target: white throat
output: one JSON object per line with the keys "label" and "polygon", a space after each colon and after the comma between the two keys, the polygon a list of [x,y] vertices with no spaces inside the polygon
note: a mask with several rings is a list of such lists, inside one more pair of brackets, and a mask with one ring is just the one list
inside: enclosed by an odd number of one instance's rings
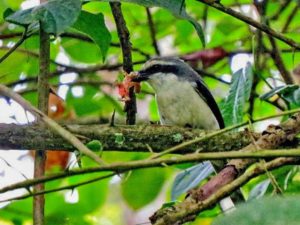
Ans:
{"label": "white throat", "polygon": [[172,86],[178,86],[179,83],[178,78],[177,76],[171,73],[157,73],[153,75],[152,75],[147,82],[151,85],[157,95],[159,92],[163,92],[168,91],[171,89],[172,91]]}

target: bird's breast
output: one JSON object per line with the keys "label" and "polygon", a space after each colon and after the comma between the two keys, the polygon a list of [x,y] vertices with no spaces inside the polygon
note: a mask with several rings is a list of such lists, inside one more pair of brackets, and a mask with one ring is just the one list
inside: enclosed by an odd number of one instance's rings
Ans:
{"label": "bird's breast", "polygon": [[170,82],[166,83],[159,88],[156,92],[156,98],[160,115],[161,123],[167,125],[188,126],[196,128],[200,128],[208,130],[219,129],[219,126],[217,120],[207,104],[199,95],[189,81],[185,81],[171,80]]}

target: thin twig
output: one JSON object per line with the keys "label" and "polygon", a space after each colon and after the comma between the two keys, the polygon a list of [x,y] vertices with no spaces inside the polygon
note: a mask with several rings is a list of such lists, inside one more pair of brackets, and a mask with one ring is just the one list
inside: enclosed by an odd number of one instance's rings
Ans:
{"label": "thin twig", "polygon": [[[72,38],[87,42],[92,43],[94,43],[92,39],[86,35],[80,33],[76,33],[66,32],[59,35],[59,36],[63,38],[67,37],[68,38]],[[15,32],[17,33],[4,34],[0,34],[0,40],[4,40],[22,36],[23,33],[19,32]],[[148,59],[152,56],[150,54],[138,48],[132,47],[132,51],[135,52],[136,52],[143,56],[147,59]],[[120,47],[120,44],[111,42],[110,45],[112,47]],[[30,36],[37,35],[37,32],[35,35],[35,33]]]}
{"label": "thin twig", "polygon": [[24,109],[29,111],[34,114],[40,116],[41,118],[47,125],[50,128],[58,134],[75,147],[82,153],[86,155],[90,158],[92,159],[99,164],[105,164],[103,160],[98,157],[98,155],[93,152],[89,149],[77,138],[72,134],[46,115],[31,105],[31,104],[16,93],[15,94],[12,90],[1,84],[0,85],[0,94],[1,94],[10,98],[11,98],[20,104]]}
{"label": "thin twig", "polygon": [[26,199],[32,197],[38,196],[55,192],[66,190],[72,190],[81,186],[93,183],[116,175],[116,173],[110,173],[110,174],[102,176],[85,181],[81,182],[72,185],[64,186],[59,188],[49,189],[51,190],[46,190],[30,193],[20,196],[7,199],[3,200],[0,201],[0,203],[5,202],[19,200]]}
{"label": "thin twig", "polygon": [[300,44],[299,44],[293,40],[272,29],[266,25],[258,22],[253,19],[227,7],[224,6],[220,3],[216,1],[205,1],[197,0],[197,1],[210,6],[224,13],[232,16],[256,28],[261,30],[267,34],[271,35],[275,38],[280,40],[285,43],[294,48],[300,50]]}
{"label": "thin twig", "polygon": [[293,0],[283,0],[278,9],[270,19],[271,20],[277,20],[282,13],[289,5],[292,1]]}
{"label": "thin twig", "polygon": [[271,45],[273,50],[271,56],[274,61],[275,66],[276,66],[280,73],[282,77],[286,84],[293,84],[294,82],[294,81],[290,73],[285,66],[280,54],[280,51],[278,47],[274,38],[270,35],[268,35]]}
{"label": "thin twig", "polygon": [[299,1],[295,7],[294,7],[292,11],[289,15],[286,21],[286,22],[283,27],[281,32],[283,33],[287,32],[289,26],[297,13],[299,9]]}
{"label": "thin twig", "polygon": [[153,47],[155,51],[156,55],[160,56],[160,50],[159,50],[156,38],[156,32],[155,27],[151,13],[151,12],[149,8],[146,8],[147,18],[150,31],[150,35],[152,42]]}
{"label": "thin twig", "polygon": [[178,156],[170,158],[163,159],[139,160],[128,162],[114,163],[109,165],[105,165],[96,167],[87,168],[70,170],[71,171],[62,172],[50,175],[35,179],[30,179],[23,181],[4,187],[0,189],[0,193],[5,193],[5,192],[21,188],[28,188],[34,185],[68,177],[81,175],[102,172],[108,171],[112,171],[119,174],[132,170],[138,169],[158,167],[162,167],[179,164],[191,162],[200,162],[205,160],[224,159],[250,159],[248,158],[257,159],[263,158],[286,157],[300,157],[300,149],[278,149],[276,150],[262,150],[258,152],[243,152],[239,151],[225,152],[197,153],[182,156]]}
{"label": "thin twig", "polygon": [[13,47],[8,50],[8,52],[3,55],[0,59],[0,63],[1,63],[13,53],[26,39],[27,37],[27,29],[25,29],[24,33],[22,35],[21,39],[17,42],[15,43]]}
{"label": "thin twig", "polygon": [[[245,121],[245,122],[235,125],[230,126],[225,128],[211,133],[203,137],[197,138],[180,144],[172,147],[160,153],[156,154],[155,154],[149,158],[157,158],[162,156],[176,151],[193,144],[196,143],[203,141],[216,136],[237,128],[244,126],[248,124],[248,121]],[[300,109],[295,109],[297,110],[292,110],[279,113],[275,115],[263,117],[258,119],[254,119],[250,121],[252,122],[257,122],[262,121],[268,119],[275,118],[281,116],[292,114],[298,112],[300,112]]]}
{"label": "thin twig", "polygon": [[[103,65],[103,64],[87,67],[79,67],[69,66],[60,70],[57,70],[49,74],[49,79],[60,75],[66,73],[70,73],[72,72],[80,74],[81,73],[87,73],[100,71],[105,70],[111,71],[118,70],[124,64],[120,63],[116,63],[118,64],[108,65]],[[5,84],[9,87],[12,87],[18,84],[22,84],[30,82],[35,82],[37,81],[37,77],[29,77],[27,78],[9,83]],[[141,60],[133,63],[133,65],[137,65],[141,64],[145,62],[145,60]]]}
{"label": "thin twig", "polygon": [[30,179],[7,186],[0,189],[0,193],[5,193],[5,192],[21,188],[28,188],[36,184],[49,182],[55,180],[73,176],[95,173],[108,171],[112,171],[119,174],[132,170],[145,168],[162,167],[179,164],[185,163],[196,162],[200,162],[205,160],[224,159],[250,159],[248,158],[256,159],[263,158],[286,157],[300,157],[300,149],[278,149],[276,150],[264,150],[257,152],[243,152],[239,151],[225,152],[199,153],[195,153],[187,155],[182,156],[178,156],[170,158],[160,159],[150,159],[138,160],[129,162],[113,163],[113,164],[87,168],[77,169],[72,170],[49,175],[36,179]]}

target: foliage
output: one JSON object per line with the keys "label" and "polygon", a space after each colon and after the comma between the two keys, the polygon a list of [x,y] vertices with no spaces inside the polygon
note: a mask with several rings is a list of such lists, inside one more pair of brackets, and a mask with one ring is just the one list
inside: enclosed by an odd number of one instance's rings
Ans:
{"label": "foliage", "polygon": [[242,122],[243,120],[243,111],[245,107],[246,102],[249,100],[253,81],[253,75],[251,65],[248,63],[246,67],[239,70],[233,74],[232,83],[230,87],[229,93],[223,104],[223,106],[222,110],[224,119],[227,126],[238,124]]}
{"label": "foliage", "polygon": [[[214,96],[222,111],[226,126],[237,124],[246,120],[274,114],[282,110],[300,107],[299,84],[285,84],[278,60],[274,56],[274,50],[266,34],[262,33],[261,39],[258,31],[248,24],[209,6],[202,1],[190,0],[163,1],[155,0],[123,0],[122,9],[130,35],[134,70],[138,70],[148,58],[159,54],[164,55],[180,56],[199,72]],[[0,82],[13,88],[33,104],[37,106],[36,79],[39,72],[38,66],[39,38],[38,33],[40,26],[51,35],[51,73],[49,82],[65,101],[66,107],[65,114],[74,114],[74,119],[110,122],[115,109],[114,123],[124,123],[125,117],[114,83],[122,73],[120,65],[122,61],[122,54],[113,16],[108,1],[50,0],[42,5],[24,9],[25,1],[19,0],[0,1],[0,15],[5,14],[5,18],[0,17],[0,58],[20,39],[25,27],[26,39],[0,66]],[[157,209],[165,202],[173,201],[204,181],[212,172],[211,164],[205,163],[196,165],[186,164],[168,167],[134,170],[124,174],[116,174],[112,177],[66,191],[56,192],[46,196],[46,219],[49,224],[116,224],[125,225],[126,216],[137,217],[138,213],[144,212],[143,220],[150,216],[147,206],[153,204],[158,199],[160,205],[152,207]],[[261,198],[274,192],[274,187],[268,176],[264,175],[252,180],[241,189],[249,201],[231,215],[219,218],[212,224],[233,224],[234,220],[241,224],[263,224],[263,221],[254,221],[254,215],[272,225],[284,218],[284,224],[293,224],[292,218],[299,219],[296,210],[298,206],[297,199],[285,198]],[[299,13],[293,14],[294,8],[299,6],[297,1],[291,1],[284,9],[282,1],[268,1],[264,17],[274,30],[299,43]],[[11,202],[0,210],[0,222],[9,221],[15,224],[31,224],[31,199]],[[156,122],[160,119],[151,87],[143,83],[141,94],[137,95],[138,107],[138,121],[145,123]],[[284,193],[299,194],[299,169],[291,166],[272,172]],[[124,162],[149,157],[149,154],[129,152],[102,152],[102,140],[89,140],[88,147],[102,155],[107,163]],[[297,81],[297,70],[300,54],[297,50],[280,41],[276,40],[282,63],[290,75]],[[251,0],[221,0],[222,4],[253,18],[259,17],[257,8]],[[109,174],[105,173],[67,178],[49,183],[46,188],[57,188],[75,184]],[[215,208],[200,214],[198,219],[207,224],[214,220],[219,210]],[[126,141],[122,133],[115,133],[115,142],[122,146]],[[175,142],[181,143],[183,136],[177,134],[172,137]],[[83,157],[83,167],[96,166]],[[150,7],[150,19],[145,7]],[[259,124],[256,128],[262,129],[263,125]],[[145,221],[134,221],[139,224]],[[158,52],[153,43],[157,44]]]}
{"label": "foliage", "polygon": [[184,194],[189,190],[197,186],[212,173],[214,172],[214,169],[212,165],[209,161],[205,161],[205,162],[199,164],[191,167],[182,171],[182,172],[178,173],[175,179],[173,184],[171,196],[172,200],[174,200],[180,196],[182,194]]}
{"label": "foliage", "polygon": [[216,225],[249,225],[254,224],[267,225],[271,224],[278,225],[284,224],[295,225],[299,223],[299,215],[298,211],[299,203],[299,196],[279,197],[267,198],[253,201],[246,205],[239,207],[236,211],[229,215],[221,216],[215,220],[216,221],[211,224]]}

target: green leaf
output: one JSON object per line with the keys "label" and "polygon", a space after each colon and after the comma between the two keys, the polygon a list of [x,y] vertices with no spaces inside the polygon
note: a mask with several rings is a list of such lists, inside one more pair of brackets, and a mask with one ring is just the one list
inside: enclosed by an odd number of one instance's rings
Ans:
{"label": "green leaf", "polygon": [[154,168],[151,169],[136,170],[129,174],[129,178],[123,181],[122,186],[122,194],[127,203],[135,210],[139,209],[153,201],[160,192],[164,182],[165,178],[165,173],[162,169],[158,168]]}
{"label": "green leaf", "polygon": [[119,144],[117,145],[122,145],[124,143],[125,139],[124,135],[121,133],[117,133],[113,134],[115,135],[115,143]]}
{"label": "green leaf", "polygon": [[300,89],[299,85],[286,85],[284,86],[277,87],[266,93],[259,98],[264,99],[268,99],[272,97],[277,94],[282,95],[280,96],[289,102],[298,106],[300,105]]}
{"label": "green leaf", "polygon": [[79,15],[81,7],[81,0],[52,0],[38,6],[29,9],[23,10],[18,11],[6,17],[6,21],[26,27],[31,26],[29,27],[34,27],[40,22],[43,28],[47,33],[56,35],[62,32],[67,28],[71,26],[76,20]]}
{"label": "green leaf", "polygon": [[226,126],[228,126],[240,123],[243,121],[243,112],[245,104],[249,99],[251,91],[253,80],[253,76],[252,67],[250,63],[248,63],[246,67],[242,69],[239,70],[233,74],[233,79],[232,83],[230,87],[229,93],[223,104],[222,111],[223,116]]}
{"label": "green leaf", "polygon": [[103,150],[103,146],[101,142],[98,140],[93,140],[89,142],[85,145],[90,149],[90,150],[98,152]]}
{"label": "green leaf", "polygon": [[9,16],[13,14],[15,11],[14,12],[11,8],[7,8],[3,13],[3,17],[4,19]]}
{"label": "green leaf", "polygon": [[298,225],[300,220],[299,208],[300,206],[300,196],[291,196],[289,197],[279,197],[265,198],[257,200],[252,201],[246,204],[240,205],[237,209],[230,213],[219,217],[211,224],[215,225],[251,225],[255,224],[264,225],[281,225],[285,224],[292,225]]}
{"label": "green leaf", "polygon": [[86,34],[97,44],[100,49],[102,54],[103,60],[103,62],[105,58],[110,45],[111,37],[110,33],[106,26],[104,21],[104,17],[102,13],[97,14],[93,14],[82,10],[77,20],[73,26],[73,28],[74,28],[79,31]]}
{"label": "green leaf", "polygon": [[101,50],[97,47],[96,47],[94,43],[85,42],[71,38],[63,38],[61,43],[65,51],[72,60],[77,62],[84,63],[99,63],[100,60],[101,62],[102,57]]}
{"label": "green leaf", "polygon": [[266,100],[267,100],[277,94],[279,94],[291,92],[299,88],[299,86],[297,85],[284,85],[286,86],[281,86],[273,88],[272,90],[260,96],[261,99]]}
{"label": "green leaf", "polygon": [[145,0],[107,0],[105,1],[116,2],[126,2],[138,4],[147,7],[151,7],[155,6],[164,8],[168,10],[173,13],[176,17],[187,20],[188,21],[193,25],[201,41],[203,46],[205,46],[205,39],[203,30],[200,24],[193,18],[187,14],[185,4],[185,0],[171,0],[173,1],[165,0],[151,0],[153,1]]}
{"label": "green leaf", "polygon": [[187,169],[178,174],[175,179],[174,183],[172,187],[171,198],[173,201],[177,199],[180,195],[197,186],[203,180],[207,178],[210,174],[214,172],[214,169],[212,165],[209,161],[205,161],[205,162],[198,164]]}

